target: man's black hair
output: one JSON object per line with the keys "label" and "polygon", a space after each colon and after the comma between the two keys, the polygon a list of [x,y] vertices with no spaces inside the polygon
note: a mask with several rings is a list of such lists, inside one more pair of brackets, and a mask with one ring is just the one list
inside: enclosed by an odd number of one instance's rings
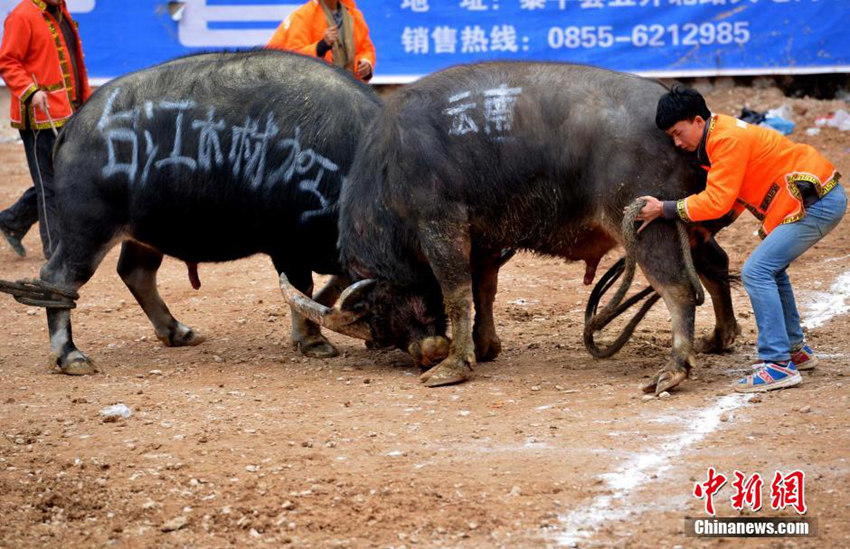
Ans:
{"label": "man's black hair", "polygon": [[656,126],[664,132],[681,120],[693,120],[697,115],[708,121],[711,115],[702,95],[696,90],[680,85],[675,85],[659,99],[656,114]]}

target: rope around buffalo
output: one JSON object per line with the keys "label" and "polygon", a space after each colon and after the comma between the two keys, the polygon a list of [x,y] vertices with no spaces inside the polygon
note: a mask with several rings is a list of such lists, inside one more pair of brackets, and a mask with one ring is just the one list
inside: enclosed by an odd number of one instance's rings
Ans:
{"label": "rope around buffalo", "polygon": [[[650,287],[643,290],[622,304],[623,299],[632,283],[636,267],[635,252],[638,237],[635,223],[639,212],[647,202],[641,200],[637,200],[626,208],[622,223],[622,231],[626,256],[616,264],[604,275],[591,294],[585,314],[584,343],[589,353],[598,358],[605,358],[613,355],[629,340],[635,328],[652,306],[661,296]],[[594,333],[600,330],[631,307],[649,294],[652,294],[626,326],[618,338],[609,346],[601,348],[594,342]],[[685,263],[686,273],[695,293],[697,306],[704,302],[704,292],[692,260],[688,234],[682,222],[677,220],[676,226],[680,247]],[[603,308],[598,314],[596,309],[602,296],[623,272],[625,275],[613,298]]]}
{"label": "rope around buffalo", "polygon": [[[624,245],[628,256],[626,268],[630,272],[629,279],[630,286],[635,269],[635,262],[634,258],[637,239],[637,232],[635,225],[639,211],[646,205],[646,201],[636,200],[626,210],[622,223],[622,231],[624,239]],[[685,263],[686,272],[696,295],[697,306],[704,302],[704,292],[694,265],[691,254],[690,241],[688,234],[683,222],[677,220],[676,225],[680,247]],[[629,286],[620,287],[622,291],[618,301],[622,299]]]}
{"label": "rope around buffalo", "polygon": [[33,306],[60,309],[71,309],[76,307],[75,301],[79,298],[79,294],[75,291],[62,288],[45,282],[39,279],[23,279],[16,282],[0,280],[0,292],[11,294],[20,303]]}

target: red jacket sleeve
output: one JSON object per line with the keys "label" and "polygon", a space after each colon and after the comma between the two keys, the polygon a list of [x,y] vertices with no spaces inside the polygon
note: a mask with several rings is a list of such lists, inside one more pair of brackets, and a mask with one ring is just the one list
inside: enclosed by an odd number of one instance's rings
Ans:
{"label": "red jacket sleeve", "polygon": [[681,218],[687,221],[702,221],[720,218],[732,209],[740,192],[749,157],[749,144],[746,140],[736,139],[730,136],[721,138],[709,153],[711,164],[707,179],[706,189],[698,194],[692,195],[677,203],[677,208]]}
{"label": "red jacket sleeve", "polygon": [[0,50],[0,73],[11,93],[18,97],[22,103],[38,90],[32,78],[23,65],[23,61],[26,57],[31,39],[31,30],[27,21],[13,12],[7,17],[4,28],[4,33]]}
{"label": "red jacket sleeve", "polygon": [[306,55],[316,57],[316,50],[318,43],[322,38],[315,40],[311,40],[311,23],[300,10],[290,14],[281,24],[275,32],[267,45],[268,48],[292,51]]}
{"label": "red jacket sleeve", "polygon": [[365,60],[371,65],[374,75],[374,70],[376,62],[376,53],[374,45],[369,34],[369,30],[361,11],[355,8],[351,10],[354,23],[354,34],[356,43],[355,48],[355,55],[356,61]]}
{"label": "red jacket sleeve", "polygon": [[83,79],[83,95],[82,102],[85,103],[91,97],[92,93],[91,87],[87,77]]}
{"label": "red jacket sleeve", "polygon": [[[85,57],[83,51],[81,37],[78,43],[79,63],[79,67],[82,84],[82,102],[85,103],[90,97],[92,93],[88,77],[88,73],[85,64]],[[75,21],[75,30],[79,38],[79,28]]]}

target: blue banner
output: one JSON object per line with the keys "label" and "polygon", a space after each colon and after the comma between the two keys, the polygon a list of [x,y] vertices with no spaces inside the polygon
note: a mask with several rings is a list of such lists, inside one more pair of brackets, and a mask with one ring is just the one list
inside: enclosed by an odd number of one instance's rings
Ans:
{"label": "blue banner", "polygon": [[[361,0],[358,5],[365,17],[377,50],[376,82],[405,82],[454,64],[497,59],[528,59],[578,62],[653,76],[679,76],[785,73],[850,72],[850,44],[846,28],[850,18],[850,0]],[[300,4],[278,0],[189,0],[178,2],[147,0],[66,0],[81,30],[89,73],[98,82],[184,54],[223,48],[242,48],[263,45],[283,18]],[[5,13],[19,2],[0,0],[0,8]]]}

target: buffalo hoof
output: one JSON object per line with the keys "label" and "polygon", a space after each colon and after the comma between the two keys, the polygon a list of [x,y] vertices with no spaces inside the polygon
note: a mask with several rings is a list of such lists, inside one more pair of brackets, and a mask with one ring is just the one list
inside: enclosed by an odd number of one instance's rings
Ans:
{"label": "buffalo hoof", "polygon": [[694,344],[694,348],[695,352],[700,354],[709,353],[721,353],[730,349],[733,345],[735,340],[740,333],[740,328],[736,325],[733,329],[722,331],[717,328],[709,335],[704,336],[697,339]]}
{"label": "buffalo hoof", "polygon": [[57,362],[59,369],[62,374],[75,376],[90,375],[97,373],[99,371],[92,360],[77,351],[68,356],[63,364],[61,361]]}
{"label": "buffalo hoof", "polygon": [[446,338],[442,336],[429,336],[419,342],[414,342],[408,347],[408,351],[417,366],[422,369],[430,368],[439,363],[448,357],[450,349],[450,341]]}
{"label": "buffalo hoof", "polygon": [[472,369],[470,365],[460,360],[450,358],[427,371],[420,376],[420,380],[428,387],[435,387],[456,384],[466,381],[472,377]]}
{"label": "buffalo hoof", "polygon": [[501,351],[501,341],[497,336],[493,335],[492,337],[484,339],[484,338],[475,340],[476,359],[479,362],[486,362],[495,360]]}
{"label": "buffalo hoof", "polygon": [[296,343],[297,347],[304,356],[315,358],[331,358],[339,355],[338,350],[322,336],[319,336],[319,338],[311,341],[301,341]]}
{"label": "buffalo hoof", "polygon": [[661,370],[653,377],[651,381],[642,387],[643,392],[648,393],[654,393],[656,396],[665,391],[677,386],[688,377],[688,371],[683,369],[671,370],[666,368]]}
{"label": "buffalo hoof", "polygon": [[181,324],[176,328],[164,336],[157,335],[158,339],[167,347],[181,347],[198,345],[206,341],[206,337],[195,331]]}

